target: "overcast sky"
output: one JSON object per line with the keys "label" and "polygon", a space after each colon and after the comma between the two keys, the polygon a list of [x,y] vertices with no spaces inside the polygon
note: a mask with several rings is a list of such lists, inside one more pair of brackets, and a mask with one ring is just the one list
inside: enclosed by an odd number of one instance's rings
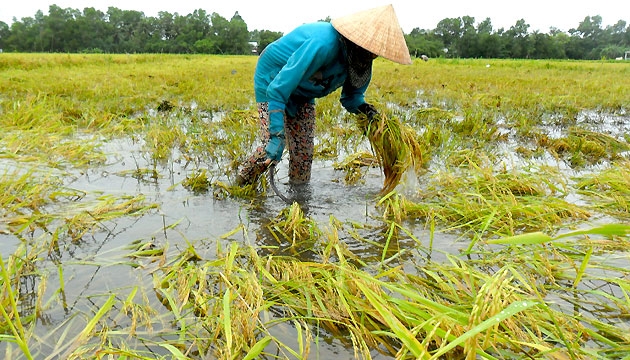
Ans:
{"label": "overcast sky", "polygon": [[404,32],[409,33],[413,28],[434,29],[440,20],[465,16],[474,17],[476,24],[489,17],[495,30],[502,27],[507,29],[515,24],[517,20],[524,19],[530,26],[529,31],[538,30],[546,34],[551,26],[566,32],[571,28],[575,28],[588,16],[600,15],[602,19],[602,27],[615,24],[619,20],[624,20],[630,25],[630,0],[576,0],[572,1],[560,0],[522,0],[518,1],[500,0],[339,0],[319,0],[311,1],[289,0],[172,0],[168,1],[150,0],[0,0],[0,20],[10,25],[13,18],[33,17],[38,9],[47,15],[50,4],[55,4],[62,8],[69,8],[82,10],[86,7],[93,7],[104,12],[111,6],[124,10],[135,10],[143,12],[147,16],[156,16],[160,10],[183,15],[191,14],[195,9],[203,9],[210,13],[215,12],[229,20],[237,10],[247,24],[249,30],[260,29],[276,31],[286,33],[302,23],[320,20],[329,16],[333,18],[366,9],[391,3],[394,7]]}

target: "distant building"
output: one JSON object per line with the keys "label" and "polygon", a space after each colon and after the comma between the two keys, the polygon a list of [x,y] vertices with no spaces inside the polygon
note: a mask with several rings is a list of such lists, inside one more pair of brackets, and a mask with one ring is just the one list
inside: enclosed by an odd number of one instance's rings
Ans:
{"label": "distant building", "polygon": [[251,53],[255,55],[258,54],[258,43],[254,41],[250,41],[249,44],[251,48]]}
{"label": "distant building", "polygon": [[630,60],[630,51],[626,51],[625,54],[625,60]]}

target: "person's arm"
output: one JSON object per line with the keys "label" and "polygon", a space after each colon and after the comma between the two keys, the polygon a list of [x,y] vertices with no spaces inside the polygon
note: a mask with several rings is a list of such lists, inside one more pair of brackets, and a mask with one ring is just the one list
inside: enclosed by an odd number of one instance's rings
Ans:
{"label": "person's arm", "polygon": [[359,88],[355,88],[350,86],[345,85],[343,86],[340,101],[342,105],[345,109],[351,113],[356,114],[360,113],[359,107],[366,103],[364,95],[368,87],[371,80],[371,75],[370,78],[366,83],[366,84]]}
{"label": "person's arm", "polygon": [[303,43],[289,58],[287,62],[271,82],[267,89],[270,140],[267,146],[266,150],[268,158],[272,160],[280,160],[284,146],[284,129],[285,109],[291,95],[299,85],[302,80],[311,76],[322,66],[328,55],[328,51],[326,46],[317,40],[310,40]]}
{"label": "person's arm", "polygon": [[371,77],[365,85],[360,88],[354,88],[346,86],[343,87],[341,96],[340,101],[346,110],[354,114],[365,114],[370,121],[377,117],[378,112],[374,106],[366,102],[364,94],[369,84]]}

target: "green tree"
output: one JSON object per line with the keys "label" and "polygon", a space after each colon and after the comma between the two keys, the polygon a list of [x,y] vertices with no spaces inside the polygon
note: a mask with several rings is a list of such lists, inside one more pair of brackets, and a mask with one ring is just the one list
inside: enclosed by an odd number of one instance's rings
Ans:
{"label": "green tree", "polygon": [[601,27],[602,20],[602,16],[587,16],[579,25],[576,29],[568,30],[574,38],[576,52],[575,55],[577,59],[596,59],[600,58],[600,52],[604,45],[602,42],[604,41],[606,35],[604,31]]}
{"label": "green tree", "polygon": [[503,43],[501,40],[500,34],[493,31],[493,28],[490,17],[485,19],[477,25],[477,56],[484,58],[500,58],[505,57]]}
{"label": "green tree", "polygon": [[251,54],[251,48],[249,42],[249,32],[246,24],[237,11],[231,19],[229,23],[228,31],[227,48],[227,52],[231,54]]}
{"label": "green tree", "polygon": [[618,22],[611,26],[607,27],[606,31],[610,34],[610,39],[612,43],[619,45],[628,45],[624,43],[624,36],[627,30],[627,25],[626,21],[622,20],[618,20]]}
{"label": "green tree", "polygon": [[[265,30],[248,31],[246,23],[237,11],[229,21],[216,13],[209,15],[204,9],[197,9],[193,13],[183,16],[176,13],[159,12],[157,17],[146,17],[143,12],[126,10],[110,7],[105,13],[90,7],[80,10],[50,5],[46,15],[39,9],[33,17],[26,17],[19,20],[14,18],[10,25],[0,22],[0,46],[4,51],[95,52],[131,53],[138,52],[241,54],[251,54],[250,41],[257,42],[260,53],[271,43],[281,37],[282,33]],[[630,47],[630,27],[624,19],[603,29],[601,16],[586,16],[577,26],[566,33],[551,27],[548,33],[537,32],[529,33],[529,25],[522,18],[507,30],[493,28],[490,18],[485,19],[475,26],[475,19],[469,16],[442,19],[433,30],[416,28],[404,36],[412,56],[427,55],[431,57],[540,58],[598,59],[622,56]],[[322,21],[331,21],[329,16]]]}
{"label": "green tree", "polygon": [[408,35],[405,35],[405,39],[411,55],[415,57],[419,57],[423,55],[434,58],[439,57],[444,55],[443,48],[444,50],[444,45],[439,37],[432,31],[418,28],[414,28]]}
{"label": "green tree", "polygon": [[508,48],[510,57],[515,58],[529,58],[534,48],[531,40],[528,35],[528,30],[530,25],[526,23],[524,19],[519,19],[512,27],[503,34],[509,44]]}
{"label": "green tree", "polygon": [[246,24],[237,11],[229,21],[216,13],[211,14],[212,30],[212,34],[211,38],[215,43],[215,53],[222,54],[245,54],[250,53],[249,34]]}
{"label": "green tree", "polygon": [[610,45],[601,49],[600,53],[600,57],[604,59],[613,59],[624,56],[626,49],[626,48],[620,46],[614,45]]}
{"label": "green tree", "polygon": [[9,25],[4,22],[0,21],[0,50],[4,51],[4,49],[6,49],[8,39],[11,33],[10,30]]}
{"label": "green tree", "polygon": [[477,31],[474,26],[475,22],[475,18],[468,16],[461,17],[462,30],[460,39],[457,42],[456,49],[457,47],[457,52],[461,57],[474,58],[480,56],[478,49],[478,40]]}
{"label": "green tree", "polygon": [[163,11],[159,11],[157,17],[148,18],[146,21],[148,21],[154,29],[145,47],[147,52],[156,53],[169,53],[174,52],[175,39],[178,37],[178,31],[175,24],[175,20],[176,15]]}
{"label": "green tree", "polygon": [[[13,22],[10,28],[11,33],[7,41],[7,47],[9,51],[31,52],[40,51],[44,51],[41,47],[41,43],[38,42],[39,38],[39,26],[35,19],[31,17],[25,17],[18,21],[13,17]],[[43,15],[40,10],[38,13]]]}
{"label": "green tree", "polygon": [[191,23],[188,17],[181,16],[176,13],[174,19],[173,23],[176,34],[176,36],[170,40],[170,52],[179,53],[189,53],[193,52],[193,45],[197,40],[194,28],[194,19]]}
{"label": "green tree", "polygon": [[257,50],[259,54],[270,44],[284,35],[282,32],[278,32],[267,30],[263,30],[261,31],[257,31],[258,35],[253,38],[252,40],[257,42],[258,46],[257,45]]}
{"label": "green tree", "polygon": [[[196,42],[205,40],[209,38],[212,33],[212,25],[210,20],[210,16],[205,10],[199,9],[192,12],[194,13],[187,17],[189,21],[189,36],[194,45]],[[204,53],[208,53],[205,50]]]}
{"label": "green tree", "polygon": [[79,43],[78,46],[77,51],[109,51],[111,44],[111,33],[108,26],[105,13],[92,7],[83,8],[83,13],[75,19],[75,23],[76,29],[75,33]]}
{"label": "green tree", "polygon": [[42,50],[53,52],[60,51],[60,44],[63,40],[61,37],[63,29],[67,20],[63,13],[63,9],[62,9],[56,5],[51,5],[49,8],[49,15],[44,15],[43,12],[38,12],[35,17],[41,27],[40,37],[39,41],[40,41]]}
{"label": "green tree", "polygon": [[463,31],[463,25],[461,19],[457,18],[447,18],[440,21],[437,25],[435,31],[436,36],[441,40],[447,50],[447,57],[456,57],[461,55],[457,53],[458,43],[461,38]]}
{"label": "green tree", "polygon": [[229,45],[228,44],[229,24],[228,20],[223,17],[216,12],[211,14],[211,19],[212,33],[209,38],[214,42],[214,49],[212,53],[219,54],[223,54],[227,53]]}
{"label": "green tree", "polygon": [[145,26],[143,26],[144,13],[133,10],[123,10],[113,7],[109,7],[107,13],[108,18],[112,28],[112,52],[125,53],[142,52],[144,43],[150,38],[150,34]]}
{"label": "green tree", "polygon": [[630,26],[627,26],[626,21],[620,20],[615,24],[606,28],[606,30],[609,34],[610,38],[607,42],[608,45],[602,50],[601,57],[611,58],[615,58],[620,57],[625,55],[625,51],[630,50]]}
{"label": "green tree", "polygon": [[553,43],[553,52],[552,58],[557,59],[565,59],[568,57],[566,52],[570,39],[569,35],[557,29],[552,27],[549,32],[551,39]]}
{"label": "green tree", "polygon": [[212,51],[208,45],[214,42],[210,39],[212,32],[212,27],[210,21],[210,17],[205,10],[199,9],[190,14],[183,16],[175,15],[170,32],[172,37],[168,41],[171,42],[170,51],[178,53],[186,53],[199,52],[208,53]]}
{"label": "green tree", "polygon": [[533,47],[533,50],[530,55],[531,58],[540,59],[549,59],[554,58],[558,55],[555,50],[555,44],[552,37],[550,35],[536,31],[534,31],[529,37]]}
{"label": "green tree", "polygon": [[214,41],[213,40],[209,38],[208,38],[198,40],[193,44],[193,48],[196,53],[211,54],[212,54],[215,49],[216,49],[216,45]]}

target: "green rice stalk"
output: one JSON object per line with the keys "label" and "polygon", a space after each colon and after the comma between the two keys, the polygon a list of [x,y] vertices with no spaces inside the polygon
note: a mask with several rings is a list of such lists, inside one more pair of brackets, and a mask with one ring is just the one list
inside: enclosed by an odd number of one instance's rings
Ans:
{"label": "green rice stalk", "polygon": [[405,219],[418,217],[435,219],[449,226],[449,230],[460,230],[472,232],[477,238],[487,233],[501,235],[510,235],[518,232],[552,228],[565,221],[574,221],[587,218],[592,214],[584,208],[564,200],[561,186],[548,173],[524,174],[517,172],[507,175],[503,172],[496,174],[489,168],[474,166],[472,171],[458,176],[454,173],[437,173],[417,200],[399,194],[383,197],[377,205],[384,207],[383,217],[392,218],[399,222]]}
{"label": "green rice stalk", "polygon": [[296,201],[289,206],[282,210],[280,214],[269,223],[266,227],[269,231],[276,239],[280,243],[287,241],[293,246],[299,245],[303,247],[307,243],[312,243],[317,237],[317,227],[314,221],[304,216],[304,213],[299,204]]}
{"label": "green rice stalk", "polygon": [[481,332],[491,328],[496,327],[503,321],[522,311],[526,310],[538,304],[534,301],[518,300],[499,312],[495,315],[485,320],[481,323],[468,331],[464,334],[452,341],[446,346],[432,356],[432,359],[438,359],[443,355],[457,346],[475,337]]}
{"label": "green rice stalk", "polygon": [[[215,198],[224,198],[230,196],[247,199],[251,199],[256,197],[260,194],[257,190],[257,185],[255,184],[242,186],[230,185],[219,180],[212,182],[213,194]],[[263,176],[263,188],[264,186],[264,178]]]}
{"label": "green rice stalk", "polygon": [[181,360],[187,360],[190,358],[189,357],[185,355],[176,347],[170,344],[160,344],[161,347],[163,347],[169,351],[172,356],[176,359]]}
{"label": "green rice stalk", "polygon": [[361,151],[347,156],[343,161],[334,163],[333,166],[335,170],[344,171],[345,173],[345,183],[349,185],[357,184],[363,177],[365,175],[361,168],[366,167],[374,167],[379,166],[379,160],[372,154],[365,151]]}
{"label": "green rice stalk", "polygon": [[251,348],[243,358],[243,360],[250,360],[257,359],[272,340],[272,337],[268,336],[266,336],[261,339],[253,346]]}
{"label": "green rice stalk", "polygon": [[[481,358],[511,358],[525,356],[566,356],[570,354],[584,354],[589,350],[580,348],[585,341],[584,328],[573,315],[562,313],[540,304],[549,288],[540,279],[539,265],[558,270],[559,265],[567,262],[566,258],[551,255],[542,247],[540,257],[528,260],[533,266],[513,266],[521,258],[510,253],[508,266],[498,258],[487,259],[499,270],[487,274],[482,265],[448,256],[447,263],[432,263],[432,267],[420,267],[418,275],[405,274],[400,268],[385,268],[380,272],[371,273],[354,267],[346,258],[345,249],[338,242],[331,247],[326,263],[306,262],[287,257],[269,256],[260,259],[254,248],[244,249],[233,243],[228,252],[219,254],[218,260],[189,262],[183,253],[180,262],[164,268],[166,277],[159,281],[161,291],[171,293],[178,318],[186,318],[185,333],[196,334],[201,328],[215,332],[202,336],[208,343],[198,342],[203,353],[214,353],[218,356],[244,356],[249,353],[266,353],[262,345],[280,349],[287,355],[300,357],[308,354],[311,334],[306,324],[320,327],[363,353],[369,354],[369,348],[377,348],[390,356],[429,357],[449,356],[457,358],[466,355]],[[296,348],[283,343],[270,333],[270,328],[288,322],[296,325]],[[334,241],[339,223],[331,221],[331,228],[326,237]],[[625,233],[621,229],[593,229],[593,233]],[[265,320],[265,309],[275,309],[279,317]],[[610,327],[604,338],[620,334],[620,330]],[[558,342],[569,348],[564,350],[553,344]],[[592,256],[588,267],[596,265]],[[591,280],[587,270],[583,278]],[[583,322],[597,324],[584,317]]]}
{"label": "green rice stalk", "polygon": [[613,163],[611,167],[600,172],[578,178],[578,182],[576,186],[578,193],[587,197],[591,202],[590,206],[598,210],[611,215],[623,218],[630,218],[630,162],[626,161]]}
{"label": "green rice stalk", "polygon": [[381,298],[362,282],[357,282],[356,285],[363,293],[369,302],[379,314],[382,320],[392,331],[391,335],[403,342],[404,345],[411,351],[415,358],[428,358],[428,352],[417,339],[415,335],[411,333],[407,327],[401,323],[399,319],[391,312],[388,306],[384,303],[382,298]]}
{"label": "green rice stalk", "polygon": [[230,289],[228,288],[225,292],[223,296],[223,325],[224,333],[226,344],[226,355],[231,358],[231,352],[233,340],[232,335],[232,322],[230,309],[231,297]]}
{"label": "green rice stalk", "polygon": [[91,341],[94,336],[93,331],[98,323],[110,312],[116,300],[116,297],[113,293],[98,310],[94,315],[87,323],[81,332],[72,341],[68,346],[68,348],[62,356],[64,358],[68,358],[72,354],[76,356],[76,352],[80,352],[81,348]]}
{"label": "green rice stalk", "polygon": [[11,280],[10,271],[14,272],[13,266],[17,264],[11,261],[7,267],[0,253],[0,272],[3,280],[0,295],[0,312],[3,320],[0,324],[3,332],[8,328],[12,336],[5,336],[5,341],[11,341],[16,343],[27,359],[33,359],[28,344],[28,335],[23,326],[22,321],[16,300],[17,296],[12,287],[13,281]]}
{"label": "green rice stalk", "polygon": [[488,243],[493,244],[520,245],[540,244],[577,236],[581,235],[626,236],[630,235],[630,225],[624,224],[617,224],[613,223],[591,228],[563,233],[555,236],[551,236],[541,232],[526,233],[517,235],[504,237],[500,239],[495,239],[487,240]]}

